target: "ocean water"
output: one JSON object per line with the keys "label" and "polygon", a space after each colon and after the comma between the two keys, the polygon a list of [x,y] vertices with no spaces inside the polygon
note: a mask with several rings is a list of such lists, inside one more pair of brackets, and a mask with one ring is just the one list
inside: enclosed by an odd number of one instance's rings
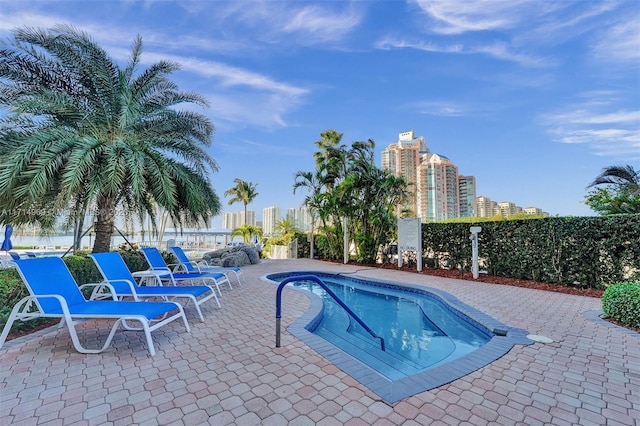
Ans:
{"label": "ocean water", "polygon": [[[59,235],[47,237],[41,237],[37,235],[14,235],[10,238],[15,251],[60,250],[65,250],[72,246],[73,242],[73,236],[69,235]],[[181,237],[176,237],[172,234],[168,235],[166,233],[161,247],[165,248],[170,240],[186,249],[202,247],[221,247],[231,241],[236,242],[241,242],[242,238],[234,236],[233,240],[229,237],[226,242],[224,236],[210,237],[204,240],[201,239],[197,241],[193,238]],[[131,237],[127,236],[127,240],[136,245],[157,246],[157,239],[142,241],[140,236]],[[91,249],[95,240],[95,235],[85,235],[81,242],[82,249]],[[116,248],[126,243],[125,239],[120,236],[113,236],[111,240],[111,247]],[[0,233],[0,242],[3,237]]]}

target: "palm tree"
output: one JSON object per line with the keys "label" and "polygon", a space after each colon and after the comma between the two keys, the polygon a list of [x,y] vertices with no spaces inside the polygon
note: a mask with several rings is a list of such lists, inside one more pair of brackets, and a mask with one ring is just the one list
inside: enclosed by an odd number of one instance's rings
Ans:
{"label": "palm tree", "polygon": [[252,237],[255,235],[260,239],[261,239],[263,235],[263,231],[261,227],[246,224],[242,226],[237,228],[236,228],[231,232],[231,236],[242,236],[246,244],[250,243]]}
{"label": "palm tree", "polygon": [[257,184],[249,182],[236,178],[234,180],[235,186],[225,191],[224,196],[233,196],[228,202],[229,206],[230,205],[237,202],[242,202],[244,205],[244,225],[247,225],[247,205],[249,204],[259,195],[256,191]]}
{"label": "palm tree", "polygon": [[[53,223],[60,214],[55,209],[68,207],[71,203],[93,210],[95,238],[93,252],[109,251],[111,237],[117,215],[134,213],[141,222],[146,213],[154,220],[153,205],[157,204],[165,209],[177,227],[205,222],[220,211],[220,202],[206,175],[218,168],[205,150],[211,143],[213,124],[202,114],[176,108],[184,102],[207,107],[207,102],[197,94],[181,92],[167,76],[180,68],[176,63],[161,61],[142,71],[138,70],[143,44],[139,36],[133,41],[131,57],[123,69],[85,33],[61,24],[49,30],[25,28],[14,30],[14,38],[0,47],[0,105],[10,108],[10,114],[0,120],[0,206],[13,223]],[[86,212],[71,212],[72,217],[80,219]]]}
{"label": "palm tree", "polygon": [[636,194],[640,192],[640,170],[636,171],[633,166],[629,165],[624,166],[612,166],[604,168],[600,174],[596,178],[588,187],[606,184],[612,185],[618,189],[618,190],[628,194]]}
{"label": "palm tree", "polygon": [[282,219],[275,224],[275,230],[278,235],[285,236],[290,235],[294,235],[298,230],[292,220],[286,219]]}
{"label": "palm tree", "polygon": [[612,166],[604,168],[602,171],[587,188],[597,187],[586,196],[585,204],[589,205],[595,211],[605,215],[623,213],[640,213],[640,170],[636,170],[630,165],[624,166]]}

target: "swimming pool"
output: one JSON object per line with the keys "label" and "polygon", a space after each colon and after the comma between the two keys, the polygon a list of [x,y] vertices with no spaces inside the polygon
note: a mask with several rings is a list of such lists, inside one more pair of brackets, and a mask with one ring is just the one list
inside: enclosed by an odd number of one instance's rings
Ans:
{"label": "swimming pool", "polygon": [[317,285],[310,282],[294,282],[293,288],[308,293],[312,302],[309,310],[287,329],[302,340],[322,355],[387,401],[392,402],[441,385],[474,371],[502,356],[516,344],[531,344],[524,331],[509,327],[461,302],[450,294],[422,286],[382,281],[356,276],[339,275],[313,271],[297,271],[266,275],[265,279],[274,282],[301,275],[316,275],[374,331],[384,340],[385,350],[381,350],[378,340],[374,339]]}

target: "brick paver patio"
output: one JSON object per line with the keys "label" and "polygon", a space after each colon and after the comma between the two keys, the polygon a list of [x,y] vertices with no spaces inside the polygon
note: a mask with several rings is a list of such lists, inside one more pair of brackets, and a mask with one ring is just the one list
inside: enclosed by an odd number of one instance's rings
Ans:
{"label": "brick paver patio", "polygon": [[[354,271],[357,267],[307,260],[267,261],[244,268],[247,284],[223,292],[221,310],[212,303],[202,306],[206,322],[200,322],[192,309],[186,308],[193,331],[188,335],[177,322],[153,333],[157,354],[150,357],[143,337],[133,332],[119,332],[109,350],[99,355],[81,355],[74,350],[66,329],[51,328],[7,343],[0,351],[0,425],[196,425],[200,424],[275,425],[394,425],[491,425],[640,425],[640,335],[604,322],[596,316],[601,306],[598,299],[520,288],[448,279],[388,270],[361,270],[359,275],[425,285],[451,293],[460,300],[510,326],[553,339],[553,343],[518,344],[505,356],[481,369],[441,387],[418,394],[390,405],[287,332],[285,328],[306,311],[310,301],[299,292],[284,289],[282,348],[275,348],[275,286],[257,279],[270,272],[296,270]],[[84,341],[98,340],[109,329],[93,321],[82,325]]]}

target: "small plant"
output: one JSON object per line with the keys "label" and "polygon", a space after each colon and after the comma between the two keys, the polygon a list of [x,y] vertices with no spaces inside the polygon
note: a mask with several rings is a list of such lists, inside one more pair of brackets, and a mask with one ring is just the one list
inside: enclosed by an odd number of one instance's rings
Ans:
{"label": "small plant", "polygon": [[[17,303],[24,297],[29,295],[28,291],[17,271],[13,268],[8,268],[0,270],[0,305],[0,331],[3,330],[13,307]],[[17,333],[30,330],[40,325],[51,321],[51,318],[39,318],[26,321],[18,321],[13,324],[9,333]]]}
{"label": "small plant", "polygon": [[640,328],[640,282],[622,282],[614,285],[606,289],[603,295],[602,300],[603,310],[607,318],[610,318],[620,322],[626,326]]}

